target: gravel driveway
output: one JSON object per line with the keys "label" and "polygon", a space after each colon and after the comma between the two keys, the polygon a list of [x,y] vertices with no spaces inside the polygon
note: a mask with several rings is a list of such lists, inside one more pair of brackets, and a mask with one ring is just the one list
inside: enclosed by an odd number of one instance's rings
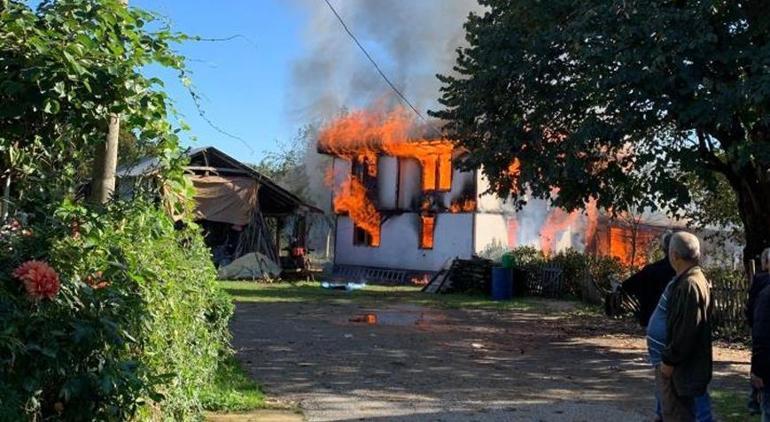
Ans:
{"label": "gravel driveway", "polygon": [[[237,355],[249,373],[262,384],[270,397],[299,405],[309,421],[373,420],[378,421],[578,421],[621,420],[625,422],[650,420],[653,403],[651,372],[644,359],[644,342],[640,334],[626,323],[560,312],[443,310],[407,304],[375,306],[323,302],[319,303],[238,303],[232,327]],[[743,389],[748,358],[747,353],[716,348],[716,385]],[[349,321],[369,313],[376,315],[376,324]],[[560,304],[550,301],[548,307]]]}

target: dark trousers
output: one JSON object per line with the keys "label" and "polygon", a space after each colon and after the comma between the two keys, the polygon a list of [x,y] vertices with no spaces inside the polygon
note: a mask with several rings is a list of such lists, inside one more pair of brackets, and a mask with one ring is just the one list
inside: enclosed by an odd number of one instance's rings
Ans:
{"label": "dark trousers", "polygon": [[657,365],[655,369],[656,386],[660,395],[663,421],[668,422],[695,422],[694,403],[694,397],[684,397],[677,395],[672,379],[663,377],[661,370],[661,365]]}

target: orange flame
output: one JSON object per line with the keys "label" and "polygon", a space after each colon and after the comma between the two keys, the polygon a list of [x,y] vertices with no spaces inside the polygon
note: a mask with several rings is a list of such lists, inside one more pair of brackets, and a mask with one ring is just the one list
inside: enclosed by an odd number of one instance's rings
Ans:
{"label": "orange flame", "polygon": [[511,179],[512,189],[513,193],[518,192],[518,187],[517,185],[521,170],[521,163],[518,158],[514,158],[509,165],[506,172],[509,179]]}
{"label": "orange flame", "polygon": [[380,242],[380,231],[381,217],[374,205],[367,195],[366,189],[362,183],[355,178],[351,177],[343,183],[334,199],[334,211],[337,213],[347,213],[356,225],[370,235],[372,239],[371,246],[379,246]]}
{"label": "orange flame", "polygon": [[656,240],[660,232],[642,227],[636,228],[636,233],[629,227],[620,227],[614,226],[609,228],[609,249],[606,254],[617,258],[624,264],[639,267],[645,265],[648,261],[647,253],[652,245]]}
{"label": "orange flame", "polygon": [[476,201],[472,198],[460,198],[452,201],[449,208],[450,212],[455,213],[463,213],[474,212],[476,209]]}
{"label": "orange flame", "polygon": [[420,248],[427,249],[432,249],[434,245],[434,237],[435,219],[435,215],[428,214],[424,214],[420,216],[421,220],[421,229]]}
{"label": "orange flame", "polygon": [[[452,169],[452,155],[454,143],[446,139],[433,139],[410,135],[417,130],[415,123],[406,109],[399,107],[389,113],[383,114],[370,111],[359,111],[351,113],[330,123],[319,133],[319,151],[351,161],[358,160],[362,162],[366,159],[370,163],[376,163],[378,155],[382,154],[395,157],[416,159],[422,167],[422,189],[426,191],[437,190],[446,191],[451,189]],[[370,176],[376,175],[376,164],[369,167]]]}

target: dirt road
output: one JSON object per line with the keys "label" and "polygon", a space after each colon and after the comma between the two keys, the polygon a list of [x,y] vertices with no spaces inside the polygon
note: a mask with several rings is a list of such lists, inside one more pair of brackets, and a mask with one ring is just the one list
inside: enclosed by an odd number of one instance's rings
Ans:
{"label": "dirt road", "polygon": [[[607,321],[602,317],[567,314],[571,304],[549,302],[550,311],[490,311],[442,310],[406,304],[375,306],[327,303],[239,303],[231,327],[239,359],[272,397],[300,405],[309,421],[379,420],[384,421],[580,421],[621,420],[625,422],[651,420],[653,403],[651,372],[645,360],[644,340],[629,323]],[[748,357],[745,352],[716,348],[715,387],[743,389]],[[349,321],[368,312],[377,316],[377,324]]]}

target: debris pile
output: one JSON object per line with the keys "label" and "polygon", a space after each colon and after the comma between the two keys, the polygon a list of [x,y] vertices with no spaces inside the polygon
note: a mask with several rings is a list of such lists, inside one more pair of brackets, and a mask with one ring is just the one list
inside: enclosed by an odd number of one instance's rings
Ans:
{"label": "debris pile", "polygon": [[480,293],[487,294],[490,292],[491,270],[493,266],[493,261],[475,256],[468,260],[456,258],[446,263],[439,272],[435,274],[423,291],[430,293]]}

